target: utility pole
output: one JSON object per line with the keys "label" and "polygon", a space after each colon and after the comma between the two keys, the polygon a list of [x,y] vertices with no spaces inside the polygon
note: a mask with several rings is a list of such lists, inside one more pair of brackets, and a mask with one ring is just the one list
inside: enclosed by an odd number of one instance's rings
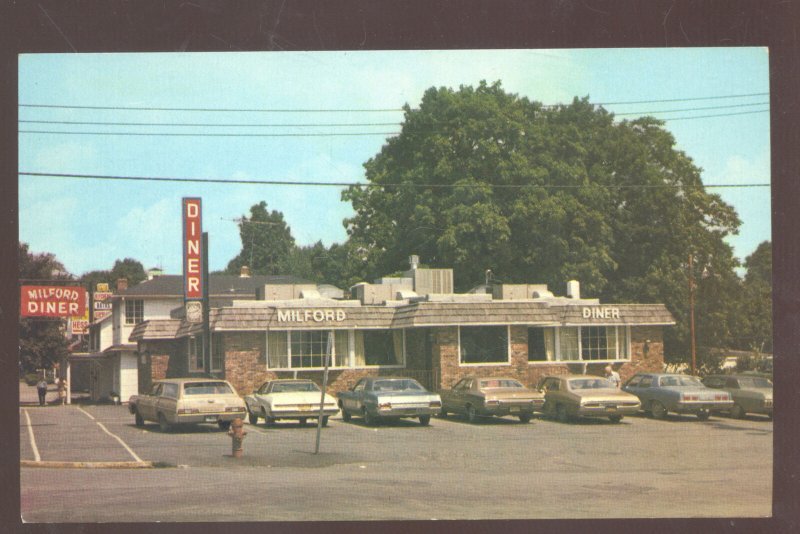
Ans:
{"label": "utility pole", "polygon": [[691,371],[692,375],[696,375],[696,356],[695,333],[694,308],[694,295],[695,287],[693,271],[693,257],[690,252],[688,259],[689,273],[689,285],[690,327],[691,349]]}
{"label": "utility pole", "polygon": [[203,323],[202,338],[203,363],[207,376],[212,377],[210,347],[210,326],[209,322],[210,312],[210,300],[209,295],[210,289],[208,253],[208,232],[202,232],[202,277],[203,282],[202,287],[202,319]]}

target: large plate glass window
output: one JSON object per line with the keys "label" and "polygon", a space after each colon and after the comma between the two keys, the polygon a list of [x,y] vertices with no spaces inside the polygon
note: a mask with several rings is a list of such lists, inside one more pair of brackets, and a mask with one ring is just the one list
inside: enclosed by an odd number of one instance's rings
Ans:
{"label": "large plate glass window", "polygon": [[211,371],[221,371],[223,367],[224,348],[223,339],[223,333],[211,334]]}
{"label": "large plate glass window", "polygon": [[555,328],[550,328],[532,327],[528,329],[528,361],[553,361],[555,358]]}
{"label": "large plate glass window", "polygon": [[349,349],[349,335],[347,331],[271,331],[267,333],[267,344],[268,368],[275,369],[324,368],[324,356],[329,349],[331,353],[330,367],[341,367],[347,365]]}
{"label": "large plate glass window", "polygon": [[140,324],[143,320],[143,300],[139,299],[132,299],[128,300],[125,300],[125,324]]}
{"label": "large plate glass window", "polygon": [[355,345],[354,350],[356,367],[389,365],[394,366],[403,365],[403,330],[383,330],[366,330],[354,332]]}
{"label": "large plate glass window", "polygon": [[508,363],[508,328],[504,326],[479,326],[477,327],[460,327],[460,362],[465,364],[476,363]]}

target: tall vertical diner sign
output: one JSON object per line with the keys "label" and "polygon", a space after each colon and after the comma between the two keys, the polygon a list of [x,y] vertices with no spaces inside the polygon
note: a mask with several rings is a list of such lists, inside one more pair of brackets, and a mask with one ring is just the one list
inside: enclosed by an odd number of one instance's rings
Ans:
{"label": "tall vertical diner sign", "polygon": [[205,282],[203,275],[202,225],[201,208],[201,199],[184,197],[182,201],[183,237],[183,261],[184,283],[184,296],[186,312],[186,317],[189,322],[202,322],[202,308],[203,290]]}

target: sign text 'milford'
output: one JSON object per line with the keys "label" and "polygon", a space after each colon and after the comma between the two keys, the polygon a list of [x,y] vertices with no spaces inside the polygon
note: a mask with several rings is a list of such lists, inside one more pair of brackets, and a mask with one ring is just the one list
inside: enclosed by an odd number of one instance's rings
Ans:
{"label": "sign text 'milford'", "polygon": [[586,319],[620,319],[620,312],[619,308],[609,307],[582,307],[582,317]]}
{"label": "sign text 'milford'", "polygon": [[277,314],[279,322],[305,322],[312,321],[316,322],[331,321],[343,321],[347,318],[344,310],[318,309],[312,310],[306,309],[304,310],[278,310]]}

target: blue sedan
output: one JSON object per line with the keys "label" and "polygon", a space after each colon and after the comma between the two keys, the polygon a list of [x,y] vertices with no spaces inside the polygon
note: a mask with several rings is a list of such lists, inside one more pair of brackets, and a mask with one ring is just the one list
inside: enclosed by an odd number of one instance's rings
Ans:
{"label": "blue sedan", "polygon": [[730,409],[733,405],[733,400],[728,392],[716,390],[706,387],[697,377],[679,374],[648,373],[635,375],[623,386],[623,390],[639,397],[643,410],[651,415],[656,419],[663,419],[670,412],[682,414],[694,414],[699,420],[707,420],[713,412]]}

